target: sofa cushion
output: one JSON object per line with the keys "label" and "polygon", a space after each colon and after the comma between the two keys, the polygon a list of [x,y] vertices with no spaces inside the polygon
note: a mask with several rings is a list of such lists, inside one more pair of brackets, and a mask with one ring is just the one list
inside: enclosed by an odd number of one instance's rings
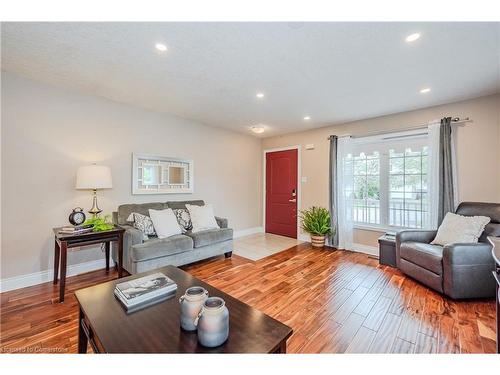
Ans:
{"label": "sofa cushion", "polygon": [[143,261],[160,257],[170,256],[188,251],[193,249],[193,239],[184,235],[175,235],[164,239],[154,238],[148,240],[141,244],[133,245],[131,248],[131,259],[134,261]]}
{"label": "sofa cushion", "polygon": [[117,219],[119,225],[128,224],[127,220],[131,213],[138,213],[149,217],[149,209],[161,210],[167,208],[166,203],[154,202],[156,203],[132,204],[126,204],[118,206],[118,215]]}
{"label": "sofa cushion", "polygon": [[149,209],[149,215],[153,223],[156,232],[159,239],[163,239],[168,238],[175,235],[182,234],[182,230],[172,209],[168,208],[167,209],[159,210]]}
{"label": "sofa cushion", "polygon": [[191,219],[192,227],[192,232],[198,232],[207,230],[212,229],[219,229],[219,225],[218,225],[213,212],[213,207],[210,203],[203,206],[201,206],[186,204],[186,207],[189,213]]}
{"label": "sofa cushion", "polygon": [[145,240],[149,236],[156,236],[156,233],[154,227],[153,222],[149,216],[144,215],[137,213],[132,213],[127,219],[128,222],[133,222],[133,227],[141,231],[146,237]]}
{"label": "sofa cushion", "polygon": [[218,229],[211,229],[194,233],[192,232],[187,232],[186,235],[192,238],[194,243],[194,247],[197,248],[229,240],[233,239],[233,229],[229,228],[222,228]]}
{"label": "sofa cushion", "polygon": [[403,242],[400,246],[400,257],[410,262],[435,273],[436,274],[441,275],[443,271],[442,263],[443,249],[441,246],[415,242]]}
{"label": "sofa cushion", "polygon": [[186,209],[174,209],[173,211],[176,217],[178,223],[181,228],[182,232],[185,233],[190,230],[192,229],[192,224],[190,215],[188,210]]}
{"label": "sofa cushion", "polygon": [[186,204],[201,206],[204,206],[204,201],[202,200],[191,200],[189,201],[170,201],[166,202],[167,207],[170,208],[174,210],[179,209],[186,209]]}

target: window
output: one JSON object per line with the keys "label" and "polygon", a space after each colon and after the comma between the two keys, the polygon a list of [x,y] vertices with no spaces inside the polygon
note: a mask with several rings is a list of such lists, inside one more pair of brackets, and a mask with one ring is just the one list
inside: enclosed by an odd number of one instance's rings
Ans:
{"label": "window", "polygon": [[[356,156],[352,156],[348,163],[352,163],[353,189],[353,221],[361,223],[380,224],[380,157],[377,151],[368,156],[363,152]],[[349,164],[348,168],[352,168]]]}
{"label": "window", "polygon": [[389,226],[415,228],[423,228],[427,226],[427,199],[428,195],[427,184],[427,147],[423,147],[419,150],[408,149],[403,152],[398,152],[392,149],[389,151]]}
{"label": "window", "polygon": [[417,134],[410,137],[404,136],[397,140],[392,135],[389,139],[377,138],[367,139],[363,138],[355,140],[353,152],[344,157],[344,173],[351,182],[347,186],[345,193],[348,201],[352,208],[352,219],[355,224],[374,226],[385,228],[425,228],[429,226],[428,197],[427,177],[428,173],[428,150],[426,134]]}

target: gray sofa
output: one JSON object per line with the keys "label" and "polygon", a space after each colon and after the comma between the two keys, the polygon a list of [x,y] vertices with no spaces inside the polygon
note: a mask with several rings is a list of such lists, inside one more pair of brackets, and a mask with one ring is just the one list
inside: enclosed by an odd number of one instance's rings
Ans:
{"label": "gray sofa", "polygon": [[486,298],[495,296],[495,281],[492,275],[495,264],[491,253],[492,247],[487,240],[487,236],[500,236],[500,204],[494,203],[463,202],[458,207],[455,213],[466,216],[487,216],[492,219],[486,227],[478,243],[457,243],[440,246],[430,244],[438,232],[434,230],[405,230],[396,234],[396,262],[399,270],[435,290],[455,299],[480,298]]}
{"label": "gray sofa", "polygon": [[[127,220],[130,214],[134,212],[149,216],[149,209],[159,210],[168,208],[175,209],[185,208],[186,203],[193,205],[205,205],[201,199],[191,201],[172,201],[161,203],[128,204],[120,205],[117,212],[113,212],[113,221],[125,229],[123,255],[123,266],[131,274],[139,273],[168,265],[180,266],[223,254],[227,257],[231,257],[233,245],[233,230],[229,228],[227,219],[216,217],[216,221],[220,228],[193,233],[189,231],[184,234],[176,235],[163,239],[151,237],[145,241],[142,232],[132,226]],[[116,245],[114,243],[112,253],[113,261],[117,261]]]}

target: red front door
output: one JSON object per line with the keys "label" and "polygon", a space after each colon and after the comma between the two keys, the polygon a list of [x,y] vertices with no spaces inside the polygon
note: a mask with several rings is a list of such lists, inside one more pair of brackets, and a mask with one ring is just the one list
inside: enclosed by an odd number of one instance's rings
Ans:
{"label": "red front door", "polygon": [[266,232],[294,238],[297,238],[297,159],[297,149],[271,152],[266,154]]}

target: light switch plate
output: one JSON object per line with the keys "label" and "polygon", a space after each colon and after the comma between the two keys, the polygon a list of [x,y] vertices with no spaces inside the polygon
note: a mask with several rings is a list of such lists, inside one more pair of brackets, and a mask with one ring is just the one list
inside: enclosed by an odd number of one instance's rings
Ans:
{"label": "light switch plate", "polygon": [[307,183],[307,177],[306,176],[302,176],[301,178],[301,182],[303,183]]}

